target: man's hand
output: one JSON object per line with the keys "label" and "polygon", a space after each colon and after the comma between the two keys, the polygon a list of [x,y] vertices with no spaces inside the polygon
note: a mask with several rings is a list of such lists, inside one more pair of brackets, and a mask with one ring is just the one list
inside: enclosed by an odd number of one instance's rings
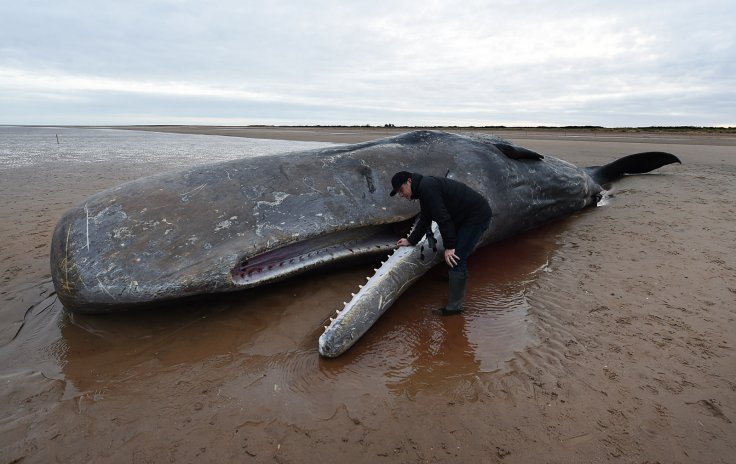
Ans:
{"label": "man's hand", "polygon": [[411,244],[406,238],[401,238],[403,239],[398,240],[396,244],[397,247],[408,246],[412,245]]}
{"label": "man's hand", "polygon": [[455,253],[455,249],[446,249],[444,253],[444,257],[446,262],[451,268],[456,266],[458,262],[459,258]]}

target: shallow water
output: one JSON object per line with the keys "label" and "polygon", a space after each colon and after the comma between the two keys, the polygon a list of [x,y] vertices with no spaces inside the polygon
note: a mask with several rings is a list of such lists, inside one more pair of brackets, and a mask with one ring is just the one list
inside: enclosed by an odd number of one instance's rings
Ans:
{"label": "shallow water", "polygon": [[108,129],[88,129],[57,127],[30,127],[0,126],[0,171],[18,167],[37,166],[60,161],[67,163],[120,163],[135,164],[160,163],[171,169],[247,157],[324,147],[333,144],[318,142],[302,142],[184,134],[176,134]]}

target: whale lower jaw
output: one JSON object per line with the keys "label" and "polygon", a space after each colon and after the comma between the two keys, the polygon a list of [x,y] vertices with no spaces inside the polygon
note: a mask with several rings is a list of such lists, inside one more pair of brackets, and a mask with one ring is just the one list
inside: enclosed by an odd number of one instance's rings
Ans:
{"label": "whale lower jaw", "polygon": [[359,286],[359,291],[346,303],[342,311],[337,310],[335,316],[330,318],[330,324],[325,327],[325,331],[319,338],[319,355],[330,358],[337,357],[351,347],[380,317],[399,297],[407,289],[418,279],[443,259],[443,247],[436,223],[432,223],[432,235],[438,239],[432,246],[426,236],[416,246],[402,247],[395,250],[367,281],[365,285]]}

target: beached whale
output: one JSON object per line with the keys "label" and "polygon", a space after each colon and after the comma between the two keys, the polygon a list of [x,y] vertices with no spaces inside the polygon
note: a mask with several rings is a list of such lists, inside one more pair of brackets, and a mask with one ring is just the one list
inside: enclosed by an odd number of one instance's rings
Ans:
{"label": "beached whale", "polygon": [[[60,301],[70,310],[91,313],[104,313],[201,294],[234,291],[274,282],[337,261],[391,252],[397,239],[407,234],[418,212],[418,205],[388,196],[392,173],[403,170],[453,178],[469,185],[489,199],[495,215],[482,243],[488,243],[517,234],[553,219],[597,203],[605,183],[628,173],[642,173],[679,160],[674,155],[656,152],[632,155],[605,166],[582,169],[556,158],[543,156],[491,136],[466,136],[434,131],[416,131],[375,141],[293,153],[246,158],[142,178],[94,195],[62,216],[54,232],[50,252],[52,278]],[[320,341],[320,354],[336,356],[353,344],[407,287],[440,259],[441,242],[396,251],[328,326]]]}

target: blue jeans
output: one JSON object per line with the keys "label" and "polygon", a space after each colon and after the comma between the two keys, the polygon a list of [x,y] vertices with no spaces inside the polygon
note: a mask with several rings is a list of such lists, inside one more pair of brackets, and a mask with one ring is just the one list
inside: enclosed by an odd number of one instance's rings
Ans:
{"label": "blue jeans", "polygon": [[459,257],[458,264],[448,270],[451,272],[463,273],[467,272],[467,259],[474,249],[483,234],[488,227],[491,221],[480,224],[476,224],[459,227],[456,232],[457,236],[455,251],[455,254]]}

